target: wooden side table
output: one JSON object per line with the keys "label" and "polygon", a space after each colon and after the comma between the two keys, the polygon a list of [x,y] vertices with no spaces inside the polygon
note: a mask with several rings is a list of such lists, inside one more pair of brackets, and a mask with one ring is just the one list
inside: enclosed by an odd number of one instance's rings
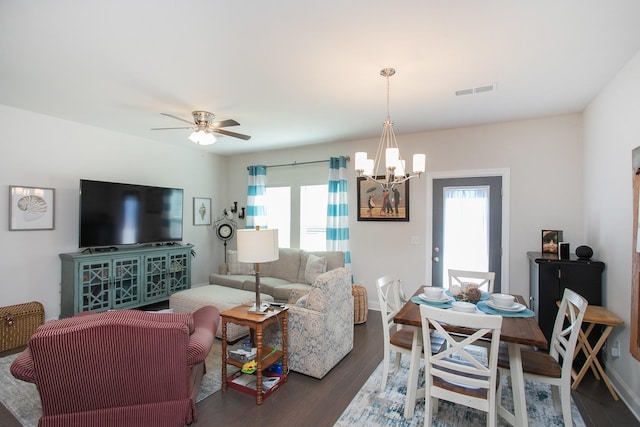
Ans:
{"label": "wooden side table", "polygon": [[[253,332],[254,344],[257,349],[256,360],[257,364],[256,377],[256,387],[255,391],[256,404],[260,405],[265,397],[269,395],[287,381],[287,331],[288,307],[270,310],[263,314],[259,313],[248,313],[248,306],[238,306],[220,313],[222,325],[222,391],[226,390],[227,385],[245,392],[254,392],[253,390],[237,387],[232,383],[233,375],[227,378],[227,363],[241,368],[244,363],[227,357],[227,324],[231,323],[249,327]],[[282,332],[282,350],[277,350],[262,345],[264,327],[277,322],[281,322]],[[263,370],[282,358],[282,372],[279,383],[267,392],[263,392],[262,388],[263,378]]]}
{"label": "wooden side table", "polygon": [[[582,380],[587,371],[591,369],[598,380],[602,379],[615,400],[619,399],[612,386],[597,357],[598,353],[606,341],[613,328],[617,325],[624,323],[624,321],[614,314],[602,306],[588,305],[583,320],[583,324],[587,325],[586,330],[581,330],[579,334],[578,341],[574,355],[574,359],[582,351],[587,358],[584,364],[578,373],[572,372],[573,381],[572,388],[575,391]],[[605,327],[593,348],[588,339],[591,333],[596,325],[601,325]]]}

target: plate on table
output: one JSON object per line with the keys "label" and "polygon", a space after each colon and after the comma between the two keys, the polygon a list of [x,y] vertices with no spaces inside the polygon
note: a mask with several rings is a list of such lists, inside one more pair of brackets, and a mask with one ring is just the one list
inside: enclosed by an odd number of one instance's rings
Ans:
{"label": "plate on table", "polygon": [[443,303],[447,302],[452,299],[451,298],[451,297],[447,295],[443,295],[439,298],[431,298],[426,295],[426,294],[423,293],[418,295],[419,298],[427,302],[436,303]]}
{"label": "plate on table", "polygon": [[493,301],[489,299],[489,300],[485,301],[486,305],[493,309],[498,311],[513,312],[519,312],[524,311],[527,307],[524,305],[516,302],[510,307],[504,307],[496,305]]}

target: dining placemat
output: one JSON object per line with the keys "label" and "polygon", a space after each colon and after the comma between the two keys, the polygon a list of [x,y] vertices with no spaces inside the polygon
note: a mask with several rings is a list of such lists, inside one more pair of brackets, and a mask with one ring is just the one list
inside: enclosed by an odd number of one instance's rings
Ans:
{"label": "dining placemat", "polygon": [[425,301],[418,296],[412,296],[411,301],[417,304],[422,304],[440,308],[451,308],[453,300],[450,299],[448,302],[437,302],[439,303]]}
{"label": "dining placemat", "polygon": [[485,313],[495,315],[500,315],[504,317],[521,317],[526,318],[535,316],[535,313],[531,310],[527,308],[520,312],[511,312],[496,310],[488,306],[485,301],[481,301],[477,303],[477,308]]}

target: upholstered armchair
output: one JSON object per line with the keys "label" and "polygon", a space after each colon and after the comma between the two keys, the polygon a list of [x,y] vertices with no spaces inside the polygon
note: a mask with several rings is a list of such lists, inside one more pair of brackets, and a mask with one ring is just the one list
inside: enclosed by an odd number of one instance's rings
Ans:
{"label": "upholstered armchair", "polygon": [[82,313],[70,318],[49,322],[39,327],[29,341],[28,346],[11,365],[11,372],[15,377],[35,384],[41,397],[43,414],[38,427],[101,426],[183,426],[196,420],[195,400],[205,368],[204,361],[212,346],[219,319],[218,309],[207,305],[193,313],[150,313],[132,310],[112,311],[93,314]]}
{"label": "upholstered armchair", "polygon": [[[341,360],[353,349],[354,323],[354,308],[351,288],[350,273],[344,268],[337,268],[317,276],[309,293],[303,296],[293,304],[289,304],[288,327],[288,367],[293,371],[321,379]],[[273,335],[268,341],[274,345],[281,341],[281,330],[272,328]]]}

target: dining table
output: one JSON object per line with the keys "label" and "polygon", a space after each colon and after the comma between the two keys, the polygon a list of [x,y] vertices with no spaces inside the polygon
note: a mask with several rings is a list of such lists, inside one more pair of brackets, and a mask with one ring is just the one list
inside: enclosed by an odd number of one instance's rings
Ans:
{"label": "dining table", "polygon": [[[548,342],[534,317],[516,317],[504,315],[503,319],[500,340],[507,345],[510,365],[514,413],[510,412],[500,404],[498,408],[498,414],[513,426],[528,426],[525,393],[524,376],[522,368],[521,347],[535,347],[539,349],[548,349]],[[410,372],[414,373],[408,381],[404,412],[405,418],[413,418],[416,400],[425,396],[424,389],[417,390],[418,377],[415,373],[418,372],[422,349],[422,325],[419,305],[409,299],[394,317],[394,322],[405,327],[412,327],[414,331],[414,345],[412,349]],[[473,334],[474,330],[452,325],[443,325],[446,331],[467,335]],[[515,294],[516,301],[525,305],[524,297]],[[420,286],[415,293],[414,297],[422,293],[423,286]],[[477,311],[478,315],[485,315],[481,312]]]}

